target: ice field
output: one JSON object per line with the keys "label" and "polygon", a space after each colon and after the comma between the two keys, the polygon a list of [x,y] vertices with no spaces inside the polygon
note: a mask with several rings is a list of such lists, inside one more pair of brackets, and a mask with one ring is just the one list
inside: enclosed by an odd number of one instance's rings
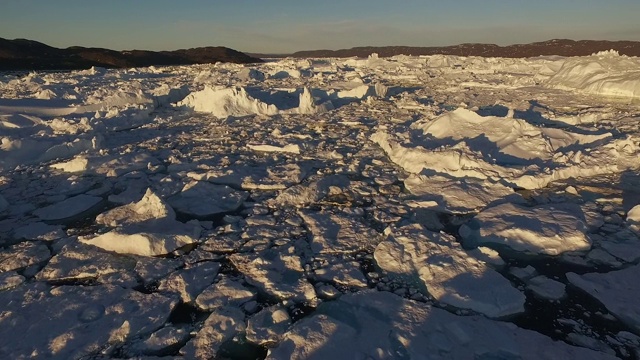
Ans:
{"label": "ice field", "polygon": [[283,59],[250,66],[225,64],[0,75],[0,359],[44,358],[357,359],[640,359],[640,94],[640,59],[609,51],[586,57],[545,57],[522,59],[436,56],[354,59]]}

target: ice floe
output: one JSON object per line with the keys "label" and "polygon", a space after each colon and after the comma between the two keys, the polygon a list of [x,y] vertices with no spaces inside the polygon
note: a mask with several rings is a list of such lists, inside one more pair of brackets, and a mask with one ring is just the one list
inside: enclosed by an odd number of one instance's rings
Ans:
{"label": "ice floe", "polygon": [[581,275],[573,273],[567,274],[567,278],[571,284],[581,289],[602,303],[611,313],[633,329],[636,333],[640,331],[640,311],[637,300],[637,279],[640,274],[640,266],[634,265],[625,269],[602,274],[598,273],[592,273]]}
{"label": "ice floe", "polygon": [[99,223],[114,228],[109,232],[90,238],[81,238],[82,242],[114,252],[148,256],[166,255],[181,247],[194,243],[199,239],[201,227],[182,223],[175,220],[175,212],[170,206],[150,190],[147,190],[144,197],[138,202],[122,206],[99,215],[95,220]]}
{"label": "ice floe", "polygon": [[366,356],[374,358],[419,358],[427,354],[437,354],[442,358],[511,358],[534,359],[578,358],[585,359],[614,359],[614,356],[552,340],[535,332],[518,328],[512,325],[476,316],[459,317],[440,309],[400,298],[390,293],[380,292],[365,292],[358,294],[343,296],[339,300],[322,304],[315,315],[298,322],[286,333],[280,345],[270,351],[267,359],[319,359]]}
{"label": "ice floe", "polygon": [[[89,287],[77,286],[65,286],[51,288],[41,283],[33,283],[7,291],[0,292],[0,300],[4,304],[2,320],[13,325],[0,328],[0,335],[3,340],[2,351],[5,356],[12,358],[23,358],[38,356],[60,359],[81,357],[101,354],[106,355],[111,354],[117,345],[159,329],[167,320],[172,310],[177,303],[177,299],[157,294],[144,294],[119,287],[106,285]],[[40,330],[32,329],[35,323],[40,324]],[[29,333],[29,341],[24,341],[25,333]]]}
{"label": "ice floe", "polygon": [[430,232],[418,224],[388,231],[388,238],[377,246],[374,254],[377,265],[392,276],[396,276],[409,283],[415,284],[439,301],[458,308],[469,309],[485,314],[490,317],[502,317],[524,312],[525,296],[513,286],[510,282],[486,263],[470,256],[459,246],[454,238],[446,234]]}
{"label": "ice floe", "polygon": [[535,207],[528,207],[512,204],[504,204],[483,210],[469,222],[461,227],[460,232],[465,244],[469,246],[485,245],[503,247],[516,251],[536,254],[559,255],[567,251],[585,251],[590,249],[591,243],[587,235],[585,222],[579,207],[566,204],[562,206],[542,205]]}

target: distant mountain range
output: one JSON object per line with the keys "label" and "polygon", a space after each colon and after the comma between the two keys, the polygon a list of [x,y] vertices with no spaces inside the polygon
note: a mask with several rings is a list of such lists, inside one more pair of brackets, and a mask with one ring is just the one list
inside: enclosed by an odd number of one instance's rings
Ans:
{"label": "distant mountain range", "polygon": [[621,55],[640,56],[640,42],[634,41],[601,41],[587,40],[577,41],[565,39],[555,39],[549,41],[503,46],[492,44],[463,44],[451,46],[433,47],[388,46],[376,47],[356,47],[348,49],[334,50],[321,50],[301,51],[286,55],[251,54],[253,56],[264,58],[269,57],[288,57],[305,58],[314,57],[318,58],[329,57],[365,57],[375,52],[381,57],[388,57],[398,55],[432,55],[439,54],[464,56],[500,57],[519,58],[554,55],[565,56],[584,56],[601,51],[613,49],[618,51]]}
{"label": "distant mountain range", "polygon": [[117,51],[100,48],[89,48],[76,46],[63,49],[52,47],[36,41],[21,39],[9,40],[0,38],[0,71],[13,70],[61,70],[84,69],[94,66],[112,68],[120,68],[139,67],[155,65],[159,66],[168,65],[183,65],[222,62],[243,63],[258,63],[262,60],[225,47],[206,47],[168,51],[149,51],[143,50]]}
{"label": "distant mountain range", "polygon": [[399,55],[432,55],[439,54],[465,56],[500,57],[519,58],[554,55],[567,56],[583,56],[610,49],[617,50],[621,55],[640,56],[640,41],[602,41],[586,40],[578,41],[563,39],[558,39],[541,42],[503,46],[492,44],[463,44],[451,46],[435,47],[386,46],[380,47],[355,47],[350,49],[301,51],[290,54],[247,54],[224,47],[204,47],[171,51],[150,51],[142,50],[118,51],[100,48],[72,47],[64,49],[52,47],[36,41],[21,39],[9,40],[0,38],[0,71],[15,70],[61,70],[84,69],[94,66],[113,68],[123,68],[148,66],[183,65],[222,62],[241,63],[262,63],[261,58],[282,57],[306,58],[311,57],[321,58],[326,57],[366,57],[374,52],[383,57]]}

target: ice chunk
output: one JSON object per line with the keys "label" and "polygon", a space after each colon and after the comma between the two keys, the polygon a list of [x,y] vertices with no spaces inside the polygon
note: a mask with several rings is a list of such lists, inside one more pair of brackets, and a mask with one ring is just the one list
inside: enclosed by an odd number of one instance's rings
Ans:
{"label": "ice chunk", "polygon": [[6,290],[17,286],[23,283],[26,279],[21,275],[15,272],[11,271],[9,272],[0,273],[0,291]]}
{"label": "ice chunk", "polygon": [[66,236],[66,234],[59,225],[49,225],[42,222],[37,222],[26,225],[15,230],[14,235],[16,239],[34,240],[51,241],[56,240]]}
{"label": "ice chunk", "polygon": [[237,77],[242,80],[246,80],[244,81],[251,80],[264,81],[265,79],[265,74],[262,72],[256,69],[250,68],[244,68],[237,73]]}
{"label": "ice chunk", "polygon": [[533,266],[529,265],[525,267],[513,267],[509,268],[509,274],[513,275],[514,276],[520,280],[525,282],[533,277],[537,275],[537,271]]}
{"label": "ice chunk", "polygon": [[192,267],[177,271],[169,276],[163,279],[158,287],[158,291],[178,294],[183,302],[187,303],[191,303],[213,282],[217,275],[220,268],[220,264],[215,262],[201,262]]}
{"label": "ice chunk", "polygon": [[240,283],[226,278],[224,278],[217,283],[211,285],[204,290],[196,299],[196,304],[201,310],[210,311],[222,307],[228,306],[233,307],[239,307],[245,303],[253,300],[257,295],[250,291]]}
{"label": "ice chunk", "polygon": [[96,223],[113,227],[131,225],[141,223],[147,221],[154,221],[166,219],[175,219],[175,213],[171,207],[166,204],[163,200],[150,189],[147,190],[143,198],[138,202],[115,208],[99,215],[96,218]]}
{"label": "ice chunk", "polygon": [[554,128],[539,128],[517,118],[483,117],[464,109],[458,109],[425,123],[417,121],[407,131],[395,133],[381,128],[369,138],[381,147],[391,160],[409,172],[415,174],[434,173],[459,179],[469,177],[529,189],[543,188],[551,182],[564,179],[605,174],[638,167],[638,146],[625,138],[613,137],[611,133],[596,131],[589,133],[582,131],[571,132]]}
{"label": "ice chunk", "polygon": [[438,308],[407,300],[386,292],[362,292],[357,294],[344,295],[338,300],[321,304],[314,315],[296,322],[280,344],[269,352],[267,359],[273,360],[278,359],[352,359],[364,356],[380,359],[392,358],[413,359],[425,358],[425,354],[434,354],[443,359],[555,359],[563,358],[596,359],[615,359],[615,356],[569,345],[560,341],[555,341],[536,332],[519,328],[511,324],[491,320],[481,316],[460,317]]}
{"label": "ice chunk", "polygon": [[248,341],[261,346],[268,345],[274,345],[280,342],[284,334],[292,323],[291,319],[285,308],[278,306],[265,308],[249,319],[247,327],[247,332],[246,336]]}
{"label": "ice chunk", "polygon": [[638,233],[640,233],[640,205],[637,205],[628,211],[626,219],[629,224],[631,229]]}
{"label": "ice chunk", "polygon": [[275,115],[280,111],[275,105],[267,104],[249,96],[244,88],[234,88],[214,89],[208,86],[202,90],[191,94],[182,101],[178,103],[181,106],[185,106],[193,109],[194,111],[210,113],[219,118],[225,118],[229,116],[244,116],[257,114],[262,115]]}
{"label": "ice chunk", "polygon": [[282,190],[299,183],[304,179],[307,174],[308,168],[306,165],[294,164],[286,164],[282,165],[237,166],[231,166],[226,168],[211,170],[205,173],[189,172],[188,176],[196,180],[202,180],[217,184],[227,185],[248,190],[256,189],[267,190]]}
{"label": "ice chunk", "polygon": [[299,145],[295,144],[291,144],[283,146],[263,145],[254,145],[250,144],[246,146],[253,151],[264,152],[274,152],[283,153],[300,154],[300,149]]}
{"label": "ice chunk", "polygon": [[44,221],[51,222],[62,222],[82,216],[85,213],[89,212],[97,207],[103,200],[103,199],[99,197],[81,194],[71,197],[60,202],[46,207],[35,210],[33,214],[37,216]]}
{"label": "ice chunk", "polygon": [[404,182],[406,189],[412,194],[417,196],[417,199],[412,199],[409,204],[411,207],[425,207],[420,205],[427,201],[434,201],[436,206],[429,206],[429,207],[452,212],[471,212],[485,207],[489,204],[498,200],[514,194],[513,188],[504,185],[496,182],[471,178],[454,178],[436,175],[432,176],[419,175],[411,174]]}
{"label": "ice chunk", "polygon": [[397,277],[415,285],[423,291],[426,291],[439,301],[458,308],[469,309],[485,314],[490,317],[503,317],[524,312],[525,296],[519,291],[505,278],[482,261],[476,259],[465,252],[451,235],[432,232],[417,224],[407,226],[394,230],[388,229],[389,237],[379,244],[374,253],[376,264],[392,276]]}
{"label": "ice chunk", "polygon": [[0,273],[24,268],[33,265],[41,263],[49,259],[51,256],[49,249],[45,244],[33,242],[23,242],[4,249],[0,250]]}
{"label": "ice chunk", "polygon": [[128,352],[138,355],[140,354],[151,355],[160,355],[178,346],[186,344],[191,335],[188,329],[170,326],[167,326],[155,332],[147,339],[141,342],[134,344]]}
{"label": "ice chunk", "polygon": [[[157,330],[166,322],[177,302],[176,299],[157,294],[144,294],[117,286],[62,286],[52,289],[41,283],[34,283],[18,287],[12,290],[0,292],[0,301],[3,305],[3,320],[13,325],[0,327],[0,334],[3,356],[14,359],[31,357],[35,356],[62,359],[90,357],[104,349],[108,349],[139,337]],[[24,335],[29,333],[29,340],[24,342]]]}
{"label": "ice chunk", "polygon": [[354,261],[350,262],[345,262],[333,260],[328,263],[328,264],[317,269],[315,271],[316,278],[321,281],[334,283],[343,286],[359,288],[367,288],[367,281],[360,268],[360,264]]}
{"label": "ice chunk", "polygon": [[300,257],[296,255],[292,247],[280,247],[276,248],[271,248],[259,253],[253,254],[234,254],[230,256],[230,260],[237,269],[245,275],[247,282],[264,292],[281,300],[288,300],[300,302],[312,300],[316,297],[313,286],[307,281],[301,261]]}
{"label": "ice chunk", "polygon": [[328,195],[331,187],[348,188],[350,184],[350,180],[345,175],[331,175],[304,185],[303,184],[292,186],[284,191],[275,199],[271,203],[278,206],[292,206],[301,207],[315,203],[319,201]]}
{"label": "ice chunk", "polygon": [[565,288],[564,284],[554,280],[548,278],[544,276],[538,276],[529,280],[527,284],[527,289],[532,291],[535,295],[541,298],[549,300],[560,300],[566,296]]}
{"label": "ice chunk", "polygon": [[489,245],[506,246],[516,251],[536,254],[559,255],[567,251],[585,251],[590,249],[591,244],[586,234],[587,229],[580,208],[571,204],[555,205],[542,205],[531,208],[513,204],[502,204],[483,211],[459,229],[466,246]]}
{"label": "ice chunk", "polygon": [[133,270],[136,264],[134,259],[124,257],[100,251],[93,247],[74,241],[62,247],[62,249],[47,264],[36,276],[36,280],[56,282],[59,281],[75,281],[79,282],[88,281],[94,281],[99,283],[119,285],[125,287],[133,287],[139,284]]}
{"label": "ice chunk", "polygon": [[624,56],[620,56],[615,53],[600,53],[587,57],[579,57],[567,59],[558,72],[549,78],[545,85],[550,87],[567,90],[578,91],[591,94],[601,95],[630,97],[635,98],[640,97],[640,63],[637,58]]}
{"label": "ice chunk", "polygon": [[198,218],[205,218],[228,212],[232,212],[238,209],[248,197],[248,193],[234,190],[226,185],[216,185],[206,182],[198,181],[194,181],[185,185],[181,192],[169,198],[168,201],[177,211]]}
{"label": "ice chunk", "polygon": [[552,158],[556,150],[574,144],[588,144],[611,137],[611,133],[597,134],[584,134],[570,133],[563,130],[537,127],[530,124],[524,120],[492,116],[483,117],[467,109],[459,108],[453,112],[447,113],[426,124],[414,123],[412,128],[421,130],[425,135],[435,137],[434,141],[439,142],[450,139],[458,141],[465,140],[469,142],[484,142],[477,145],[487,152],[496,152],[492,154],[496,161],[506,163],[522,163],[518,159],[526,160],[537,159],[547,160]]}
{"label": "ice chunk", "polygon": [[135,267],[135,272],[144,285],[150,285],[164,278],[171,273],[184,266],[184,262],[179,259],[173,259],[149,257],[142,257],[137,259]]}
{"label": "ice chunk", "polygon": [[573,273],[567,274],[567,278],[571,284],[586,292],[595,298],[600,302],[615,316],[630,327],[636,332],[640,332],[640,303],[637,301],[640,294],[637,284],[637,280],[640,276],[640,265],[634,265],[625,269],[606,273],[592,273],[581,275]]}
{"label": "ice chunk", "polygon": [[299,214],[304,220],[313,235],[310,245],[313,252],[319,254],[354,253],[361,250],[374,248],[380,239],[377,233],[358,219],[348,214],[338,212],[301,210]]}
{"label": "ice chunk", "polygon": [[315,100],[311,93],[307,87],[305,87],[300,95],[300,99],[299,103],[298,112],[300,114],[314,114],[321,113],[333,110],[333,105],[329,100],[319,105],[317,105]]}
{"label": "ice chunk", "polygon": [[92,238],[86,237],[80,238],[81,242],[93,245],[110,251],[147,256],[165,255],[172,252],[181,247],[196,242],[200,234],[201,227],[187,224],[176,221],[173,209],[148,188],[143,198],[138,202],[119,207],[99,215],[96,219],[97,223],[115,227],[115,229]]}
{"label": "ice chunk", "polygon": [[239,309],[235,308],[223,307],[212,312],[194,338],[188,342],[186,346],[179,351],[185,358],[192,359],[214,359],[222,344],[231,339],[246,329],[244,313]]}

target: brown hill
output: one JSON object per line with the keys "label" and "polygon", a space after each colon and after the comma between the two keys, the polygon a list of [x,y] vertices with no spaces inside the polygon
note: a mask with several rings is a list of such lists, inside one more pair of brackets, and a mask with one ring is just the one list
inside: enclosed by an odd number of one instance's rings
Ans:
{"label": "brown hill", "polygon": [[143,67],[141,66],[183,65],[222,62],[243,63],[258,63],[263,61],[258,58],[252,57],[238,51],[224,47],[206,47],[168,51],[148,51],[144,50],[118,51],[100,48],[72,47],[64,49],[57,48],[35,41],[22,39],[10,40],[0,38],[0,71],[11,70],[60,70],[83,69],[93,66],[112,68]]}
{"label": "brown hill", "polygon": [[519,58],[554,55],[565,56],[584,56],[611,49],[616,50],[622,55],[635,56],[640,56],[640,42],[634,41],[604,41],[584,40],[578,41],[563,39],[556,39],[547,41],[525,44],[520,44],[504,46],[500,46],[493,44],[464,44],[440,47],[420,47],[398,46],[370,47],[355,47],[350,49],[332,50],[317,50],[296,52],[288,56],[301,58],[314,57],[365,57],[373,53],[378,53],[380,57],[388,57],[398,55],[434,55],[439,54],[465,56],[500,57]]}

